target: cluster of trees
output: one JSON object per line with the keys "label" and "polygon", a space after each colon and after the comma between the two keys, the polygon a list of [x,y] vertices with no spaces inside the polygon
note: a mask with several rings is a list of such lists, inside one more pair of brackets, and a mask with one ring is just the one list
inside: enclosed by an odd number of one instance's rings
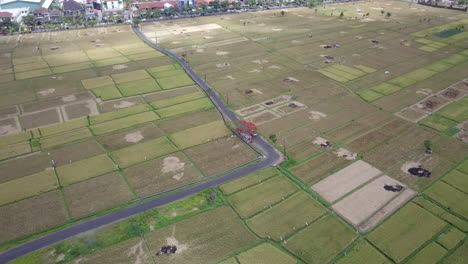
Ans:
{"label": "cluster of trees", "polygon": [[20,24],[15,21],[13,21],[9,18],[5,18],[0,21],[0,30],[3,31],[14,32],[19,30],[20,26]]}

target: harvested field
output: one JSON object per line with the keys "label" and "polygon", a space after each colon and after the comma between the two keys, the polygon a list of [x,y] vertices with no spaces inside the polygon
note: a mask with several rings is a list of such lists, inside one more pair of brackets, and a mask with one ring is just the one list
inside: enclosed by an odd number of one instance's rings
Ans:
{"label": "harvested field", "polygon": [[31,234],[67,222],[67,214],[61,192],[58,190],[50,192],[14,203],[0,207],[0,224],[3,230],[0,234],[0,243],[2,243]]}
{"label": "harvested field", "polygon": [[182,186],[200,179],[203,177],[189,160],[185,156],[180,153],[175,153],[170,155],[139,164],[125,170],[124,172],[127,177],[128,181],[139,197],[143,197]]}
{"label": "harvested field", "polygon": [[185,150],[185,152],[197,166],[206,176],[210,176],[244,164],[255,159],[258,155],[252,150],[242,141],[236,137],[228,137],[222,138]]}
{"label": "harvested field", "polygon": [[69,105],[62,107],[65,121],[67,121],[82,118],[89,116],[92,116],[100,114],[99,113],[97,106],[94,100],[89,100],[91,101],[82,102]]}
{"label": "harvested field", "polygon": [[428,116],[428,114],[421,111],[422,110],[411,108],[413,107],[409,107],[395,114],[405,119],[413,122],[417,122]]}
{"label": "harvested field", "polygon": [[270,238],[276,241],[280,241],[285,239],[291,235],[314,221],[321,216],[326,213],[326,209],[317,201],[313,199],[307,194],[303,192],[297,192],[290,197],[269,209],[247,220],[248,226],[259,236],[263,238]]}
{"label": "harvested field", "polygon": [[133,196],[124,180],[122,178],[117,172],[108,174],[64,187],[64,195],[70,209],[70,216],[73,218],[79,218],[93,213],[131,200]]}
{"label": "harvested field", "polygon": [[92,140],[88,140],[82,142],[68,145],[50,150],[47,153],[50,158],[54,160],[56,165],[60,166],[78,161],[96,156],[100,154],[104,153],[104,151],[100,145],[96,141]]}
{"label": "harvested field", "polygon": [[220,188],[226,196],[236,192],[240,191],[254,185],[262,182],[274,176],[278,175],[279,172],[274,168],[270,167],[254,173],[248,175],[238,179],[231,181],[220,186]]}
{"label": "harvested field", "polygon": [[149,160],[171,153],[177,151],[177,148],[169,141],[167,137],[161,137],[155,139],[149,140],[143,143],[141,143],[117,150],[111,153],[110,155],[114,161],[118,164],[120,168],[124,168]]}
{"label": "harvested field", "polygon": [[[0,171],[2,171],[2,177],[0,177],[0,183],[8,182],[8,181],[20,178],[29,175],[33,174],[38,173],[46,169],[51,167],[51,163],[49,158],[46,153],[41,152],[38,152],[1,162],[0,163]],[[28,164],[30,166],[24,166],[24,164]]]}
{"label": "harvested field", "polygon": [[40,112],[38,112],[21,116],[21,119],[23,126],[24,129],[30,129],[34,128],[41,127],[57,123],[59,123],[62,121],[59,113],[58,109],[49,109],[51,110],[47,110]]}
{"label": "harvested field", "polygon": [[327,215],[321,218],[290,238],[285,246],[285,248],[303,260],[308,263],[326,263],[336,256],[352,242],[357,235],[334,215]]}
{"label": "harvested field", "polygon": [[280,250],[276,247],[268,243],[264,243],[238,255],[237,258],[240,264],[296,264],[297,262],[295,259]]}
{"label": "harvested field", "polygon": [[106,263],[125,263],[144,264],[148,264],[153,263],[151,254],[146,247],[143,240],[140,238],[135,238],[118,244],[112,247],[100,250],[90,255],[83,256],[78,259],[79,263],[83,264]]}
{"label": "harvested field", "polygon": [[354,245],[350,250],[346,251],[345,255],[338,259],[337,264],[347,264],[372,263],[388,263],[388,259],[372,246],[365,240],[361,240]]}
{"label": "harvested field", "polygon": [[410,203],[400,210],[387,221],[385,222],[367,236],[370,241],[384,253],[396,261],[399,262],[406,258],[445,227],[446,223],[440,220],[422,208],[416,205]]}
{"label": "harvested field", "polygon": [[255,185],[249,188],[229,196],[228,201],[235,209],[241,217],[246,218],[250,217],[256,213],[280,201],[297,190],[296,186],[283,176],[277,176],[260,183],[262,184]]}
{"label": "harvested field", "polygon": [[370,183],[345,198],[334,205],[333,208],[337,213],[346,219],[355,226],[359,226],[364,221],[375,213],[386,204],[395,198],[399,194],[398,192],[386,191],[384,188],[385,185],[389,185],[393,186],[398,185],[405,186],[389,177],[385,175],[374,180]]}
{"label": "harvested field", "polygon": [[64,186],[87,179],[117,170],[117,167],[112,161],[106,154],[102,154],[97,156],[79,161],[69,164],[57,167],[57,172],[61,185]]}
{"label": "harvested field", "polygon": [[149,124],[140,127],[112,134],[107,134],[102,136],[97,139],[99,143],[101,143],[106,150],[112,151],[133,145],[137,143],[142,143],[148,140],[154,139],[160,137],[164,135],[163,131],[153,124]]}
{"label": "harvested field", "polygon": [[329,176],[323,180],[313,185],[311,188],[313,190],[319,194],[329,202],[333,203],[345,195],[367,182],[383,174],[382,172],[369,164],[359,159],[358,161]]}
{"label": "harvested field", "polygon": [[19,122],[17,117],[10,117],[12,118],[8,118],[1,120],[0,121],[0,136],[2,136],[2,138],[6,135],[19,133],[21,130],[21,126]]}
{"label": "harvested field", "polygon": [[231,134],[231,132],[225,125],[222,121],[215,121],[206,124],[190,128],[173,133],[168,137],[180,148],[178,149],[183,149],[202,144]]}
{"label": "harvested field", "polygon": [[167,258],[163,256],[157,258],[158,263],[165,264],[165,263],[180,264],[190,263],[195,264],[200,264],[211,263],[220,259],[224,258],[242,248],[255,242],[256,238],[246,229],[233,211],[228,207],[223,206],[205,213],[197,215],[191,218],[163,228],[145,235],[150,251],[154,252],[158,250],[163,246],[169,244],[176,244],[178,249],[173,258]]}

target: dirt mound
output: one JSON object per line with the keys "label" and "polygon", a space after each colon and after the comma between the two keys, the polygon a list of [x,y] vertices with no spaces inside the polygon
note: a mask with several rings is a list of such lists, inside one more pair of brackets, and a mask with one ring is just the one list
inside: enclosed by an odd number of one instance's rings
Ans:
{"label": "dirt mound", "polygon": [[299,82],[299,80],[293,77],[288,77],[282,80],[284,81],[282,82],[291,83]]}
{"label": "dirt mound", "polygon": [[256,64],[262,64],[267,63],[270,61],[263,59],[259,59],[251,61]]}
{"label": "dirt mound", "polygon": [[432,94],[432,90],[430,89],[420,89],[416,91],[416,94],[427,95],[425,96],[430,95]]}
{"label": "dirt mound", "polygon": [[120,65],[116,65],[112,66],[112,69],[115,70],[120,70],[128,68],[129,67],[125,64],[118,64]]}
{"label": "dirt mound", "polygon": [[140,131],[135,131],[137,132],[130,133],[125,135],[125,140],[130,143],[136,143],[140,141],[144,138]]}
{"label": "dirt mound", "polygon": [[335,154],[339,157],[345,158],[347,160],[355,160],[357,157],[357,153],[355,153],[343,148],[340,148],[335,151],[334,150],[334,155]]}
{"label": "dirt mound", "polygon": [[181,162],[179,158],[177,157],[172,156],[164,158],[163,162],[163,166],[161,170],[163,174],[169,173],[173,173],[175,174],[171,177],[177,180],[181,180],[184,175],[185,163]]}
{"label": "dirt mound", "polygon": [[216,64],[216,67],[221,68],[230,66],[230,63],[223,62],[225,63]]}
{"label": "dirt mound", "polygon": [[55,88],[49,88],[49,89],[38,91],[38,95],[39,94],[42,96],[46,96],[51,94],[55,92]]}
{"label": "dirt mound", "polygon": [[117,109],[121,109],[129,107],[135,105],[135,103],[127,101],[122,101],[118,103],[113,105],[113,108]]}
{"label": "dirt mound", "polygon": [[76,100],[78,98],[73,94],[65,96],[62,97],[62,101],[66,103],[68,102],[72,102]]}
{"label": "dirt mound", "polygon": [[310,114],[309,119],[312,120],[319,120],[327,117],[328,116],[324,113],[317,111],[309,111]]}
{"label": "dirt mound", "polygon": [[216,55],[221,56],[223,56],[228,54],[231,52],[221,51],[216,51]]}

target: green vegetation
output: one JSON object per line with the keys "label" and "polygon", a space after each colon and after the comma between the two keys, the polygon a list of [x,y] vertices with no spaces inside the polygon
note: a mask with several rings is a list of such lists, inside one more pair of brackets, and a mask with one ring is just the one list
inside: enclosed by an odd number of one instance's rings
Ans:
{"label": "green vegetation", "polygon": [[56,168],[59,177],[60,183],[63,186],[67,185],[84,180],[107,173],[117,170],[117,167],[112,161],[106,154],[102,154],[97,156],[62,166]]}
{"label": "green vegetation", "polygon": [[142,94],[159,91],[161,88],[158,84],[154,79],[141,79],[143,80],[139,80],[120,84],[117,85],[119,89],[124,96],[128,96]]}
{"label": "green vegetation", "polygon": [[41,138],[39,141],[42,148],[43,149],[47,149],[52,147],[61,145],[85,138],[91,137],[92,135],[90,131],[87,127],[82,127],[84,128],[80,128],[66,132],[61,133],[57,134],[47,137]]}
{"label": "green vegetation", "polygon": [[111,86],[114,85],[114,82],[111,77],[107,76],[101,76],[103,77],[99,77],[82,80],[81,82],[86,89],[91,89],[101,87]]}
{"label": "green vegetation", "polygon": [[447,249],[450,250],[456,247],[460,242],[464,240],[465,236],[465,234],[459,230],[455,228],[451,228],[448,232],[442,234],[438,237],[437,242]]}
{"label": "green vegetation", "polygon": [[116,111],[102,114],[95,116],[90,117],[90,121],[91,125],[100,123],[112,120],[129,116],[148,111],[152,110],[150,109],[152,108],[147,105],[137,105],[139,106],[134,106],[126,108]]}
{"label": "green vegetation", "polygon": [[171,89],[186,86],[193,85],[194,83],[193,81],[187,74],[183,73],[184,74],[179,74],[161,78],[158,78],[157,81],[162,88],[163,89]]}
{"label": "green vegetation", "polygon": [[420,207],[410,203],[401,209],[394,215],[366,237],[383,252],[397,262],[401,261],[407,257],[413,252],[445,227],[446,223],[442,221]]}
{"label": "green vegetation", "polygon": [[345,255],[338,259],[337,264],[351,264],[372,263],[377,263],[382,264],[389,263],[385,256],[381,254],[378,250],[373,247],[365,240],[360,240],[351,248],[353,249],[347,250]]}
{"label": "green vegetation", "polygon": [[98,124],[92,125],[90,127],[92,131],[95,135],[99,135],[115,131],[145,123],[157,120],[159,117],[153,112],[144,112],[137,114],[117,119]]}
{"label": "green vegetation", "polygon": [[434,242],[432,242],[426,246],[421,250],[406,263],[413,264],[417,264],[421,263],[428,264],[435,264],[448,252],[443,247],[438,244]]}
{"label": "green vegetation", "polygon": [[290,238],[285,246],[285,248],[303,260],[308,263],[326,263],[336,256],[352,242],[357,235],[354,232],[335,216],[331,215],[324,216]]}
{"label": "green vegetation", "polygon": [[[44,171],[31,175],[20,178],[0,184],[0,205],[6,204],[14,201],[19,200],[45,192],[58,188],[57,180],[53,169],[51,168]],[[30,186],[26,189],[25,186]]]}
{"label": "green vegetation", "polygon": [[457,102],[452,103],[437,112],[437,114],[448,119],[454,120],[458,122],[462,122],[467,119],[468,119],[468,98],[464,97],[466,98],[464,98]]}
{"label": "green vegetation", "polygon": [[39,129],[41,133],[41,135],[45,137],[48,136],[62,133],[68,131],[84,127],[88,125],[88,122],[86,118],[82,118],[84,119],[80,119],[54,125],[45,127]]}
{"label": "green vegetation", "polygon": [[104,101],[118,98],[122,97],[122,95],[115,85],[111,85],[109,86],[105,86],[97,88],[92,89],[92,91],[95,95],[97,97]]}
{"label": "green vegetation", "polygon": [[25,131],[26,132],[21,132],[17,134],[7,135],[8,136],[3,136],[0,141],[0,147],[1,147],[16,143],[23,141],[27,141],[31,138],[31,134],[28,130],[27,132]]}
{"label": "green vegetation", "polygon": [[231,134],[231,132],[225,125],[222,121],[213,121],[213,122],[176,132],[170,135],[169,137],[180,149],[184,149],[211,141]]}
{"label": "green vegetation", "polygon": [[126,83],[127,82],[151,78],[151,76],[144,70],[136,70],[138,71],[134,71],[123,73],[111,75],[111,76],[113,80],[116,84]]}
{"label": "green vegetation", "polygon": [[247,218],[252,216],[256,213],[280,201],[296,191],[297,189],[295,185],[286,178],[282,176],[276,176],[259,184],[234,194],[228,197],[229,202],[242,218]]}
{"label": "green vegetation", "polygon": [[150,103],[150,105],[157,109],[163,108],[183,103],[191,101],[205,97],[204,93],[200,91],[195,92],[187,94],[166,99],[160,100]]}
{"label": "green vegetation", "polygon": [[441,116],[435,115],[431,115],[431,116],[419,122],[422,124],[429,127],[441,132],[447,131],[450,128],[456,125],[458,123],[454,121]]}
{"label": "green vegetation", "polygon": [[262,244],[244,252],[238,255],[237,258],[240,264],[296,264],[297,262],[296,260],[272,245],[267,243]]}
{"label": "green vegetation", "polygon": [[31,152],[31,147],[29,143],[27,142],[20,142],[22,143],[17,143],[12,145],[8,145],[0,148],[0,160],[1,160],[17,156]]}
{"label": "green vegetation", "polygon": [[162,118],[168,118],[190,112],[200,110],[205,110],[210,109],[214,107],[210,100],[211,99],[204,97],[206,98],[202,98],[187,102],[155,110],[156,113]]}
{"label": "green vegetation", "polygon": [[155,139],[151,140],[115,151],[110,154],[112,158],[122,169],[127,167],[144,161],[153,159],[173,152],[178,151],[169,140],[165,137]]}
{"label": "green vegetation", "polygon": [[468,217],[468,203],[461,203],[460,201],[468,201],[468,195],[449,185],[441,181],[439,181],[432,185],[429,189],[425,191],[425,195],[426,195],[431,199],[436,201],[448,209],[464,217]]}
{"label": "green vegetation", "polygon": [[265,238],[270,238],[276,241],[279,241],[289,236],[317,219],[317,218],[326,213],[326,209],[317,201],[312,199],[309,195],[302,192],[298,192],[280,203],[261,213],[256,215],[248,220],[247,223],[252,230],[259,236]]}
{"label": "green vegetation", "polygon": [[239,191],[269,179],[274,176],[278,175],[277,169],[271,167],[262,170],[234,180],[224,184],[219,187],[225,195],[228,195]]}

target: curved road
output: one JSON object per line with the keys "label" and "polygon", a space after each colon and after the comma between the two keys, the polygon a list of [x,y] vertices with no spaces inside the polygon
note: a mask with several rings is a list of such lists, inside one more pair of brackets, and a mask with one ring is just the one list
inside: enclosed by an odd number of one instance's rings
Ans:
{"label": "curved road", "polygon": [[[255,142],[256,146],[262,150],[264,156],[263,160],[251,166],[242,168],[238,170],[220,177],[205,182],[195,186],[172,193],[162,197],[139,204],[114,212],[87,221],[42,237],[6,251],[0,254],[0,263],[6,263],[24,255],[72,237],[76,235],[129,217],[198,193],[206,189],[246,175],[262,169],[276,164],[282,160],[282,155],[261,137],[256,137]],[[134,28],[135,33],[149,45],[179,62],[187,73],[206,93],[224,117],[234,121],[239,120],[222,101],[218,95],[201,79],[185,61],[174,54],[150,42],[142,32],[138,28]]]}

